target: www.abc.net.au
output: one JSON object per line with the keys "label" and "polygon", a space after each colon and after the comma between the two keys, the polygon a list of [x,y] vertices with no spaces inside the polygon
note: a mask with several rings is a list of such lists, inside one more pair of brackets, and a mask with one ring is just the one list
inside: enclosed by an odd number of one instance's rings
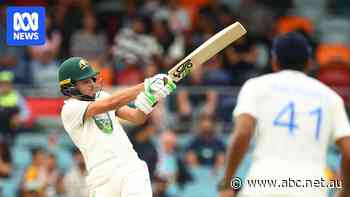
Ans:
{"label": "www.abc.net.au", "polygon": [[317,179],[294,179],[290,178],[286,179],[278,179],[280,180],[274,179],[258,179],[250,180],[248,179],[243,181],[240,177],[236,177],[231,180],[231,187],[234,189],[239,189],[244,185],[245,187],[256,188],[310,188],[342,188],[342,181],[340,180],[328,180],[323,178]]}

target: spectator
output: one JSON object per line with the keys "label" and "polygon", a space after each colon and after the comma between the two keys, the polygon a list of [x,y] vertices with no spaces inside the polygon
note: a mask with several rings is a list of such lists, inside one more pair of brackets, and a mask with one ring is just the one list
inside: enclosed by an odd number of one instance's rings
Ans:
{"label": "spectator", "polygon": [[219,23],[218,19],[218,15],[216,12],[216,3],[212,3],[214,4],[211,6],[207,6],[201,7],[198,11],[198,19],[195,24],[193,28],[192,27],[193,34],[192,38],[194,43],[196,47],[203,43],[216,33]]}
{"label": "spectator", "polygon": [[256,61],[256,51],[255,44],[252,38],[246,36],[233,45],[225,49],[224,53],[225,55],[225,62],[226,70],[232,77],[231,86],[240,86],[248,79],[252,77],[257,76],[260,72],[255,65]]}
{"label": "spectator", "polygon": [[[203,76],[204,84],[213,86],[217,87],[220,86],[224,87],[228,87],[232,84],[230,82],[237,76],[233,76],[225,70],[223,62],[223,57],[221,54],[217,54],[217,55],[208,60],[203,66],[205,70]],[[216,89],[212,89],[214,90],[210,90],[215,102],[215,108],[216,110],[212,113],[216,115],[220,121],[222,121],[225,123],[232,121],[231,112],[234,105],[232,97],[232,91],[221,91],[219,95]]]}
{"label": "spectator", "polygon": [[155,181],[157,186],[156,190],[160,193],[164,193],[164,196],[177,196],[179,189],[183,188],[184,184],[190,180],[192,180],[184,164],[179,157],[177,153],[176,146],[177,137],[175,133],[171,130],[167,128],[160,136],[160,143],[158,149],[159,155],[159,159],[157,165],[156,171],[156,175],[157,179]]}
{"label": "spectator", "polygon": [[168,184],[166,179],[164,178],[163,178],[156,176],[153,181],[153,196],[156,197],[173,197],[167,193]]}
{"label": "spectator", "polygon": [[152,56],[156,55],[160,55],[162,53],[160,45],[157,42],[155,38],[146,34],[146,19],[140,16],[135,16],[132,20],[131,27],[124,28],[115,36],[114,41],[115,43],[112,49],[112,51],[114,58],[117,63],[123,62],[125,57],[131,57],[136,59],[138,66],[142,67],[150,63]]}
{"label": "spectator", "polygon": [[130,139],[136,152],[137,152],[139,157],[147,163],[151,179],[152,180],[153,179],[158,159],[158,154],[155,146],[153,142],[152,141],[152,137],[154,137],[156,131],[155,127],[151,121],[147,120],[144,124],[140,126],[133,130],[130,134]]}
{"label": "spectator", "polygon": [[0,142],[0,178],[8,178],[11,176],[12,170],[12,162],[11,155],[8,144],[6,143],[4,139]]}
{"label": "spectator", "polygon": [[171,31],[177,34],[178,33],[182,33],[182,32],[190,30],[191,24],[191,19],[188,13],[185,9],[180,6],[177,0],[170,0],[167,4],[167,6],[162,7],[155,12],[154,14],[154,18],[160,20],[158,19],[163,19],[168,20]]}
{"label": "spectator", "polygon": [[30,46],[28,49],[30,57],[30,61],[29,66],[30,64],[32,82],[35,87],[53,86],[56,80],[56,76],[57,66],[58,63],[57,58],[59,54],[62,40],[61,32],[57,29],[54,23],[53,19],[51,15],[46,15],[46,41],[44,45],[36,46]]}
{"label": "spectator", "polygon": [[115,83],[118,85],[134,85],[142,82],[143,78],[143,74],[142,69],[139,68],[138,63],[138,58],[133,55],[126,55],[124,59],[119,65],[122,65],[116,69],[115,79]]}
{"label": "spectator", "polygon": [[188,153],[187,151],[186,157],[187,163],[191,166],[196,166],[200,165],[205,166],[214,167],[214,169],[218,169],[223,166],[224,162],[224,158],[225,146],[223,142],[216,136],[215,127],[215,122],[212,116],[207,116],[209,115],[201,114],[198,124],[199,129],[196,137],[192,141],[189,146]]}
{"label": "spectator", "polygon": [[0,71],[7,70],[11,70],[14,74],[14,82],[17,83],[26,84],[31,82],[30,73],[30,68],[26,62],[24,61],[25,49],[24,47],[20,47],[8,46],[6,42],[6,7],[8,6],[0,4],[0,38],[1,36],[0,43]]}
{"label": "spectator", "polygon": [[[241,22],[243,22],[245,26],[249,29],[249,33],[255,36],[255,37],[259,37],[263,39],[270,36],[272,31],[274,30],[274,24],[277,22],[275,21],[276,15],[276,11],[274,14],[272,11],[269,7],[265,6],[269,4],[264,4],[259,1],[254,0],[252,1],[240,1],[239,5],[236,9],[238,12],[239,17]],[[286,7],[281,7],[278,9],[286,9]],[[262,0],[265,1],[272,1],[270,0]],[[275,4],[280,4],[280,2],[279,2]],[[252,13],[250,14],[244,14],[246,13]],[[276,6],[274,5],[269,5],[272,6]],[[286,2],[288,1],[284,1],[282,2]],[[286,11],[283,13],[287,13]]]}
{"label": "spectator", "polygon": [[12,83],[14,76],[12,72],[6,71],[2,71],[0,74],[0,129],[1,135],[5,135],[5,137],[12,137],[8,139],[12,139],[15,135],[28,119],[29,115],[28,109],[26,103],[22,97],[17,91],[13,89],[13,85]]}
{"label": "spectator", "polygon": [[32,161],[29,167],[26,169],[22,182],[21,192],[24,197],[34,196],[43,197],[45,196],[45,189],[46,177],[45,162],[47,158],[47,154],[45,150],[41,148],[36,148],[32,150]]}
{"label": "spectator", "polygon": [[160,9],[161,5],[161,1],[159,0],[145,0],[141,8],[141,13],[144,15],[148,15],[153,16],[153,15],[156,11]]}
{"label": "spectator", "polygon": [[[31,60],[30,62],[30,66],[32,70],[33,76],[33,82],[34,86],[39,88],[48,87],[52,87],[57,85],[58,59],[56,52],[57,53],[53,46],[53,42],[52,45],[48,45],[41,47],[40,50],[36,49],[34,50],[41,51],[36,54],[37,53],[31,53],[34,55]],[[37,55],[39,56],[34,56]]]}
{"label": "spectator", "polygon": [[97,27],[96,17],[93,13],[89,13],[84,15],[82,25],[83,23],[83,28],[75,32],[72,36],[70,43],[70,51],[72,56],[78,56],[86,58],[92,61],[98,61],[103,64],[107,50],[106,37],[103,32],[98,32]]}
{"label": "spectator", "polygon": [[91,12],[92,6],[92,1],[88,0],[81,0],[77,1],[73,0],[63,0],[61,1],[57,1],[54,7],[53,8],[54,18],[58,25],[62,33],[62,48],[61,52],[62,52],[61,56],[65,57],[69,55],[69,46],[71,38],[73,34],[81,24],[81,18],[83,18],[84,14]]}
{"label": "spectator", "polygon": [[78,149],[74,149],[74,162],[72,167],[67,173],[64,177],[65,195],[65,197],[87,197],[88,195],[88,191],[87,187],[85,183],[85,177],[87,174],[85,166],[84,160],[81,153]]}
{"label": "spectator", "polygon": [[70,42],[70,54],[73,56],[83,57],[89,59],[91,65],[96,69],[100,71],[101,78],[105,87],[111,87],[113,78],[112,68],[107,61],[107,38],[103,32],[98,31],[97,23],[97,19],[94,13],[91,11],[85,14],[82,21],[82,28],[76,31],[72,36]]}
{"label": "spectator", "polygon": [[137,15],[147,16],[146,13],[142,13],[142,11],[140,5],[141,2],[138,0],[127,0],[129,1],[124,1],[126,2],[122,4],[123,8],[123,13],[122,20],[121,22],[124,27],[128,26],[132,23],[135,16],[137,17]]}
{"label": "spectator", "polygon": [[32,151],[32,162],[30,166],[26,169],[22,186],[22,192],[24,196],[33,196],[31,195],[42,197],[54,197],[58,196],[63,193],[62,178],[58,169],[55,156],[52,154],[48,154],[43,148],[37,148]]}
{"label": "spectator", "polygon": [[194,27],[193,28],[197,33],[202,34],[202,36],[206,34],[214,34],[220,24],[219,17],[223,12],[220,10],[218,10],[219,6],[219,2],[217,1],[211,1],[211,2],[205,5],[204,5],[198,9]]}
{"label": "spectator", "polygon": [[[190,123],[192,120],[197,118],[199,113],[205,113],[209,115],[215,115],[217,104],[217,98],[218,100],[217,94],[214,90],[210,89],[205,89],[207,91],[203,91],[206,86],[205,82],[203,80],[203,67],[196,67],[193,71],[190,77],[184,83],[187,89],[179,89],[177,96],[177,101],[179,117],[178,117],[181,122],[181,127],[177,129],[184,130],[190,129]],[[195,91],[199,86],[201,91]]]}
{"label": "spectator", "polygon": [[208,85],[219,86],[228,86],[231,84],[228,82],[232,81],[233,76],[224,70],[223,58],[221,54],[218,54],[213,57],[207,61],[204,65],[204,69],[203,78],[204,84]]}
{"label": "spectator", "polygon": [[170,130],[166,130],[161,134],[160,139],[160,143],[158,151],[159,153],[159,159],[157,165],[156,172],[157,176],[163,179],[167,184],[168,186],[167,193],[171,196],[176,194],[172,194],[174,189],[176,189],[176,178],[178,170],[177,156],[175,151],[176,145],[176,134],[175,134]]}
{"label": "spectator", "polygon": [[153,20],[152,29],[152,34],[157,40],[161,47],[163,52],[162,56],[166,65],[174,65],[176,62],[178,60],[185,55],[184,52],[184,40],[181,34],[175,34],[170,30],[168,22],[165,20]]}
{"label": "spectator", "polygon": [[46,197],[53,197],[57,196],[62,193],[63,193],[62,182],[62,177],[60,172],[58,169],[57,165],[57,161],[55,155],[51,154],[49,154],[46,161],[45,168],[45,191]]}
{"label": "spectator", "polygon": [[46,55],[47,51],[49,51],[52,55],[52,56],[56,57],[59,55],[62,38],[62,36],[60,30],[56,28],[56,25],[51,15],[46,15],[46,19],[45,24],[46,32],[45,45],[31,46],[28,48],[31,59],[36,60],[38,60],[42,58],[42,56]]}
{"label": "spectator", "polygon": [[216,13],[216,14],[218,18],[218,23],[217,27],[219,31],[224,28],[232,24],[237,19],[234,15],[235,13],[229,6],[222,4],[219,7],[218,5],[218,9]]}

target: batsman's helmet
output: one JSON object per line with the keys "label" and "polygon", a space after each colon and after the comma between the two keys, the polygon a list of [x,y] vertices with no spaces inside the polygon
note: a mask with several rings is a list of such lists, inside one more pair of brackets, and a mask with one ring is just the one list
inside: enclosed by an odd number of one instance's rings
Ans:
{"label": "batsman's helmet", "polygon": [[92,68],[86,60],[80,57],[71,57],[63,62],[60,66],[58,74],[59,83],[60,87],[61,93],[66,96],[76,96],[80,98],[82,100],[94,100],[94,98],[90,96],[81,94],[81,92],[75,87],[75,83],[78,81],[87,79],[92,78],[96,80],[95,78],[99,73]]}

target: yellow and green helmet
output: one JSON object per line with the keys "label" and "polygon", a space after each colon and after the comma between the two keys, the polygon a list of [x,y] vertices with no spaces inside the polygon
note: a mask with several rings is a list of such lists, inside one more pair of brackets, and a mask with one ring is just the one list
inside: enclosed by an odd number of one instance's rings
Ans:
{"label": "yellow and green helmet", "polygon": [[75,87],[75,82],[87,79],[92,78],[99,74],[99,72],[95,71],[86,60],[80,57],[71,57],[63,62],[60,66],[59,68],[58,75],[59,83],[62,94],[63,94],[67,96],[83,96]]}

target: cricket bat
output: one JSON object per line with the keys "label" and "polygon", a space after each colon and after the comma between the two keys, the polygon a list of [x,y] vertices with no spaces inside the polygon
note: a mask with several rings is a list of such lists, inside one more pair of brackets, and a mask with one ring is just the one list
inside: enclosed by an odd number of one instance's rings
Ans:
{"label": "cricket bat", "polygon": [[191,73],[194,66],[197,66],[205,62],[230,44],[238,39],[243,36],[246,32],[245,28],[238,22],[235,23],[225,28],[213,36],[197,48],[177,64],[170,70],[168,71],[168,75],[173,81],[177,83]]}

